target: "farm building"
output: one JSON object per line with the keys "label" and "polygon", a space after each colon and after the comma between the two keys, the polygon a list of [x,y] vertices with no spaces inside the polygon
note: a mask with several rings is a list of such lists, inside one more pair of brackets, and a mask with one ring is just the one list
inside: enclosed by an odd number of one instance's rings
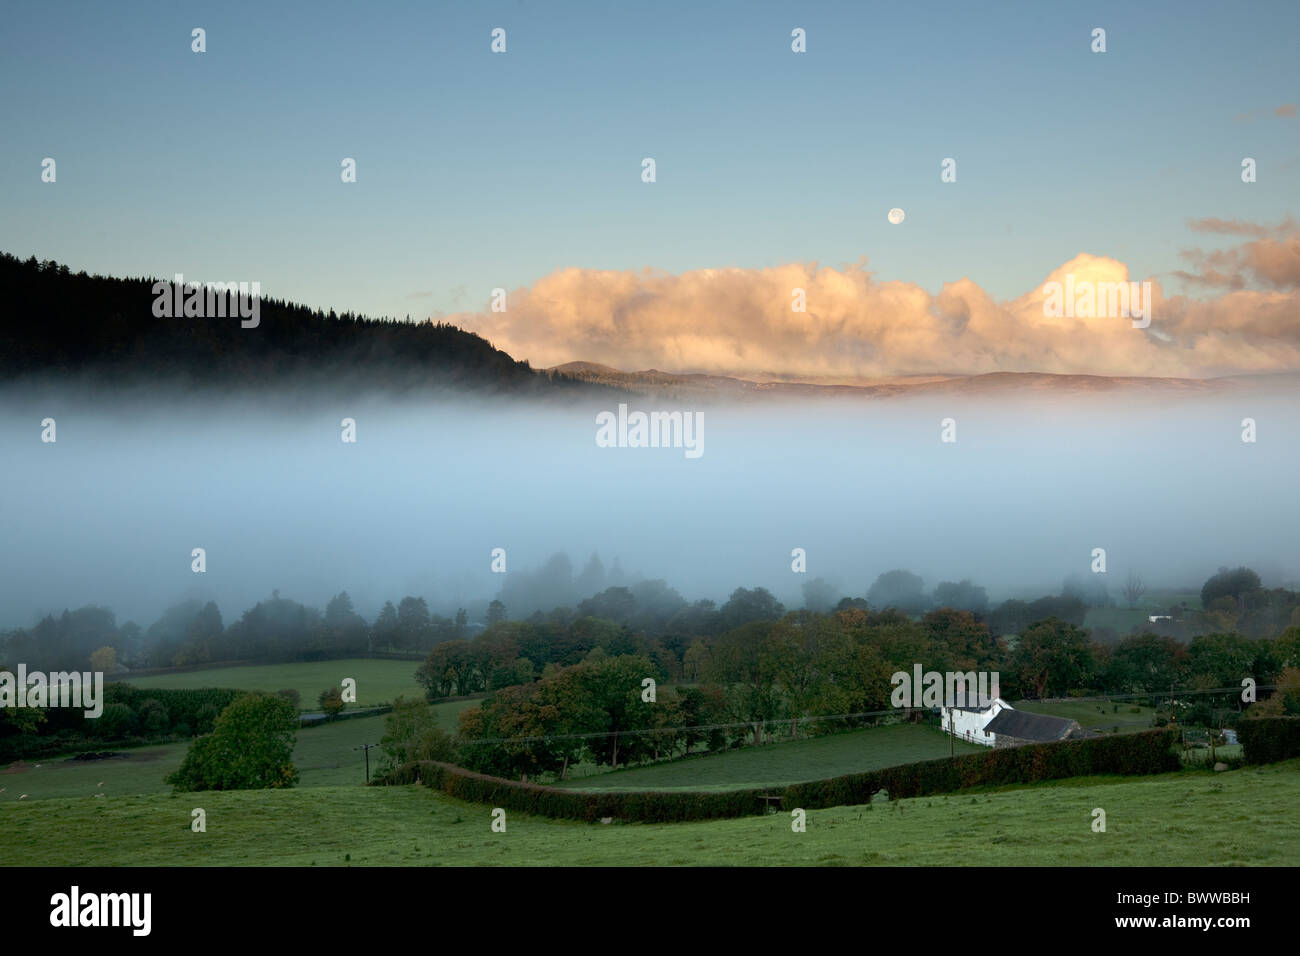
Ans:
{"label": "farm building", "polygon": [[1007,706],[983,727],[983,734],[993,737],[993,746],[1000,748],[1036,743],[1051,742],[1080,737],[1089,736],[1075,720],[1015,710]]}
{"label": "farm building", "polygon": [[941,713],[941,726],[944,731],[969,742],[994,747],[994,740],[991,734],[985,733],[985,728],[993,718],[1003,711],[1012,709],[1002,698],[996,698],[983,707],[964,707],[942,708]]}

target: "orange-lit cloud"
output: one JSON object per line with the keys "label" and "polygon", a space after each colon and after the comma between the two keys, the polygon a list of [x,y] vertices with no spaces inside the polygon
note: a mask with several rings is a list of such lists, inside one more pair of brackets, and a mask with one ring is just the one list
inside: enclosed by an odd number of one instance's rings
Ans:
{"label": "orange-lit cloud", "polygon": [[[1082,253],[1052,272],[1040,285],[1011,301],[997,301],[969,277],[945,284],[936,296],[907,281],[879,281],[862,263],[841,269],[798,263],[763,269],[701,269],[674,276],[660,271],[561,270],[508,295],[508,312],[458,314],[447,319],[477,332],[499,347],[542,368],[582,359],[624,369],[727,374],[745,377],[780,376],[822,381],[1012,371],[1113,375],[1197,376],[1300,369],[1300,241],[1294,222],[1271,228],[1219,220],[1199,220],[1193,227],[1201,231],[1261,237],[1225,252],[1187,253],[1197,270],[1176,274],[1196,284],[1230,290],[1209,300],[1166,294],[1160,282],[1150,278],[1151,320],[1149,329],[1134,328],[1129,317],[1045,317],[1045,282],[1108,283],[1133,281],[1125,263]],[[804,289],[807,312],[792,311],[793,289]]]}

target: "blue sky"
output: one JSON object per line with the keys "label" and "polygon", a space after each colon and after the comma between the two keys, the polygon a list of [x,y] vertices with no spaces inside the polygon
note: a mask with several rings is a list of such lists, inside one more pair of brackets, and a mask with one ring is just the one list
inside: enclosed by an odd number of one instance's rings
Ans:
{"label": "blue sky", "polygon": [[[1300,120],[1273,112],[1299,100],[1300,3],[714,3],[104,4],[54,2],[11,6],[1,29],[0,249],[103,273],[260,281],[264,293],[323,307],[412,317],[485,308],[492,287],[525,287],[559,268],[692,270],[815,261],[836,266],[865,258],[879,278],[914,281],[930,291],[966,275],[999,298],[1021,295],[1078,252],[1116,257],[1142,277],[1181,268],[1179,249],[1215,243],[1185,229],[1189,217],[1275,222],[1298,211]],[[1258,159],[1259,182],[1240,183],[1241,157]],[[357,159],[358,183],[340,183],[340,159]],[[939,162],[957,158],[958,182],[939,183]],[[507,29],[508,53],[490,53],[490,30]],[[207,53],[190,52],[190,28],[207,29]],[[808,53],[790,52],[790,30],[806,28]],[[57,184],[39,181],[44,156],[57,159]],[[656,158],[658,182],[640,182],[642,157]],[[1090,31],[1106,28],[1108,52],[1090,52]],[[889,226],[884,215],[895,205],[908,213],[903,226]]]}

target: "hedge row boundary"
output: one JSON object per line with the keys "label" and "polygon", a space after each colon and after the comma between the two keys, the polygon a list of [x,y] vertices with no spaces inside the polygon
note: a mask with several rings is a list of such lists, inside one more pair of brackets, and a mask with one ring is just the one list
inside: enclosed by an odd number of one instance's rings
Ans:
{"label": "hedge row boundary", "polygon": [[760,815],[779,802],[782,809],[810,809],[863,804],[883,790],[893,799],[952,792],[976,786],[1014,784],[1100,774],[1144,775],[1180,769],[1172,730],[1162,729],[1124,735],[1030,745],[913,763],[788,786],[724,791],[658,791],[602,792],[562,789],[479,774],[451,764],[433,761],[410,761],[373,782],[377,785],[400,785],[418,782],[458,799],[555,818],[593,822],[610,817],[624,822],[678,822]]}
{"label": "hedge row boundary", "polygon": [[1237,733],[1242,746],[1245,762],[1249,764],[1262,764],[1280,761],[1300,756],[1300,716],[1269,716],[1265,717],[1249,717],[1238,722]]}

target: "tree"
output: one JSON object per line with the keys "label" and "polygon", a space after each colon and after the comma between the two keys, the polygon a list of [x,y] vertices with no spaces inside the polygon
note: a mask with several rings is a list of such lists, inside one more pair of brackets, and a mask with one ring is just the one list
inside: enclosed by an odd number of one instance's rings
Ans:
{"label": "tree", "polygon": [[828,613],[835,605],[838,593],[837,589],[822,578],[818,577],[813,579],[805,581],[802,586],[802,593],[805,610]]}
{"label": "tree", "polygon": [[171,723],[168,711],[165,705],[155,698],[150,698],[141,703],[136,714],[139,727],[145,734],[156,735],[165,733],[170,727]]}
{"label": "tree", "polygon": [[894,608],[906,614],[917,614],[929,608],[932,602],[924,593],[922,578],[906,570],[896,569],[880,574],[868,591],[867,600],[873,608]]}
{"label": "tree", "polygon": [[388,759],[388,768],[394,768],[411,761],[427,760],[449,762],[455,759],[455,750],[450,736],[439,725],[437,713],[427,702],[419,699],[400,696],[393,701],[393,709],[385,718],[385,732],[381,739],[381,749]]}
{"label": "tree", "polygon": [[[16,734],[33,734],[37,732],[38,727],[46,721],[45,709],[28,707],[0,707],[0,737]],[[4,664],[0,664],[0,674],[10,674],[8,680],[16,685],[18,675]]]}
{"label": "tree", "polygon": [[944,660],[934,660],[930,662],[937,668],[941,664],[954,667],[958,670],[984,669],[997,663],[998,647],[986,624],[976,621],[972,613],[945,607],[928,613],[922,620],[922,625]]}
{"label": "tree", "polygon": [[486,622],[488,627],[506,620],[506,609],[504,604],[499,600],[494,599],[489,605],[486,616]]}
{"label": "tree", "polygon": [[985,588],[974,585],[970,579],[964,579],[959,582],[942,582],[936,586],[933,593],[935,606],[939,608],[949,608],[960,611],[967,611],[981,614],[987,610],[988,600]]}
{"label": "tree", "polygon": [[764,721],[780,718],[781,696],[776,685],[775,657],[768,646],[772,624],[765,621],[755,621],[720,636],[712,646],[709,665],[704,678],[725,688],[732,714],[737,721],[752,724],[755,745],[761,744]]}
{"label": "tree", "polygon": [[396,607],[390,601],[386,601],[372,628],[371,642],[373,647],[384,648],[393,648],[398,639],[399,625]]}
{"label": "tree", "polygon": [[1258,574],[1249,568],[1243,566],[1232,570],[1222,568],[1205,582],[1201,590],[1202,605],[1208,609],[1218,598],[1231,597],[1240,606],[1243,595],[1261,588],[1261,580]]}
{"label": "tree", "polygon": [[707,670],[710,654],[708,646],[703,638],[696,638],[685,651],[683,657],[683,671],[686,678],[691,681],[697,680],[703,671]]}
{"label": "tree", "polygon": [[106,674],[110,674],[116,669],[117,652],[112,646],[104,646],[93,652],[90,657],[90,668],[92,672],[100,672]]}
{"label": "tree", "polygon": [[427,604],[423,598],[407,596],[400,601],[397,610],[398,629],[397,634],[398,647],[406,648],[422,648],[429,644],[430,616]]}
{"label": "tree", "polygon": [[328,718],[332,718],[342,711],[346,705],[342,697],[341,689],[337,687],[329,687],[321,692],[318,699],[319,706]]}
{"label": "tree", "polygon": [[1167,691],[1170,686],[1185,679],[1187,656],[1184,646],[1172,638],[1145,633],[1124,638],[1113,647],[1106,670],[1106,683],[1108,691],[1115,693],[1142,693]]}
{"label": "tree", "polygon": [[1130,608],[1136,607],[1138,601],[1145,593],[1146,589],[1142,577],[1132,570],[1129,570],[1123,592]]}
{"label": "tree", "polygon": [[296,713],[300,712],[301,708],[301,696],[299,691],[293,687],[277,690],[276,695],[290,703]]}
{"label": "tree", "polygon": [[191,745],[180,767],[165,780],[178,792],[292,787],[297,782],[298,773],[291,760],[296,735],[297,715],[290,704],[279,697],[257,693],[240,696],[222,711],[211,734],[196,739]]}
{"label": "tree", "polygon": [[725,630],[731,630],[756,621],[773,621],[784,615],[784,608],[767,589],[759,587],[753,589],[737,588],[719,611],[721,627]]}
{"label": "tree", "polygon": [[1070,623],[1052,618],[1031,625],[1021,634],[1013,658],[1016,674],[1024,686],[1032,686],[1037,697],[1063,696],[1068,690],[1087,687],[1096,668],[1087,634]]}

